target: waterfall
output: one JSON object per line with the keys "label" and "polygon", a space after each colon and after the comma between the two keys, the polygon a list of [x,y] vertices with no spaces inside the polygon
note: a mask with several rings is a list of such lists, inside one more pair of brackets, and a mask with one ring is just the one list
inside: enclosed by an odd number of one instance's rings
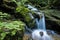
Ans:
{"label": "waterfall", "polygon": [[[27,30],[31,31],[31,36],[33,40],[53,40],[53,39],[49,34],[48,36],[45,24],[45,18],[44,13],[42,13],[32,6],[30,5],[28,5],[28,7],[30,10],[35,12],[39,17],[40,18],[36,17],[38,18],[34,18],[32,14],[30,12],[29,14],[32,19],[34,19],[35,23],[36,23],[37,29],[33,30],[30,29],[26,27]],[[40,33],[41,31],[41,35]],[[52,31],[52,33],[53,33],[53,32]],[[41,36],[42,35],[44,36]]]}
{"label": "waterfall", "polygon": [[38,18],[35,19],[36,21],[37,28],[40,29],[46,30],[45,23],[45,18],[43,12],[42,14],[41,12],[42,16],[38,21]]}
{"label": "waterfall", "polygon": [[41,26],[41,29],[46,30],[45,23],[45,18],[43,13],[42,15],[42,17],[39,21],[40,26],[39,24],[40,28]]}
{"label": "waterfall", "polygon": [[[45,23],[45,19],[44,14],[39,12],[37,9],[38,8],[35,8],[32,6],[28,4],[28,8],[32,11],[33,11],[37,12],[35,13],[39,15],[41,14],[42,18],[41,17],[38,22],[38,19],[39,18],[35,18],[37,28],[40,29],[46,30]],[[34,18],[30,12],[29,14],[32,19],[34,19]]]}
{"label": "waterfall", "polygon": [[40,28],[38,19],[37,18],[35,19],[37,28],[38,30]]}

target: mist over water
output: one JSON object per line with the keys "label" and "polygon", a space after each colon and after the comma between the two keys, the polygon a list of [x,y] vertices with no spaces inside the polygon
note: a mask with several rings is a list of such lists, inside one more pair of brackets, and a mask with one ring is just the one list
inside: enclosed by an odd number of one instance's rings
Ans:
{"label": "mist over water", "polygon": [[[38,29],[40,30],[34,30],[32,34],[32,36],[33,40],[53,40],[52,37],[47,34],[46,31],[42,30]],[[43,36],[40,35],[39,32],[43,32]]]}

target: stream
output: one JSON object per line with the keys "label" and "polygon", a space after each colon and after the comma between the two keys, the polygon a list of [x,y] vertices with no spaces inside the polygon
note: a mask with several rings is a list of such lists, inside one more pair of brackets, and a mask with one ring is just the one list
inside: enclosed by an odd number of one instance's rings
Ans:
{"label": "stream", "polygon": [[[32,14],[33,13],[29,13],[30,17],[35,20],[36,26],[37,28],[32,30],[26,26],[26,29],[32,33],[28,34],[31,35],[29,39],[30,40],[55,40],[52,38],[53,37],[49,35],[55,35],[56,33],[52,30],[47,30],[45,24],[46,26],[45,22],[45,18],[44,13],[41,12],[36,8],[28,4],[29,5],[27,5],[30,10],[36,12],[36,13],[39,17],[40,18],[34,18]],[[40,15],[41,15],[42,16],[40,16]]]}

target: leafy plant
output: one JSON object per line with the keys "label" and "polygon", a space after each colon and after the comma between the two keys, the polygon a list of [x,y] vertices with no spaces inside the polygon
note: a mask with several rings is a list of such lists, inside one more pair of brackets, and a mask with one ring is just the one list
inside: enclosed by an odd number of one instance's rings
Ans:
{"label": "leafy plant", "polygon": [[25,24],[23,22],[19,21],[12,21],[10,22],[0,22],[0,40],[2,40],[7,36],[5,35],[10,34],[12,36],[16,34],[16,32],[22,30],[23,32]]}
{"label": "leafy plant", "polygon": [[28,0],[10,0],[16,3],[18,5],[16,6],[24,5],[24,3]]}
{"label": "leafy plant", "polygon": [[0,12],[0,19],[5,19],[6,18],[7,19],[11,18],[11,15],[10,15],[6,13]]}

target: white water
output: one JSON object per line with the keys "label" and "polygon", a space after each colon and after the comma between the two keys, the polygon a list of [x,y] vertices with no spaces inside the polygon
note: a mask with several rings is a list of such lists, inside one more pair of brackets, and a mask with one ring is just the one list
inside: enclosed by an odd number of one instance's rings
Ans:
{"label": "white water", "polygon": [[[32,11],[36,12],[36,15],[37,13],[40,17],[41,14],[41,17],[38,21],[38,18],[34,18],[31,13],[28,14],[32,17],[31,18],[35,20],[37,28],[36,30],[33,30],[31,34],[33,35],[31,36],[33,40],[53,40],[51,36],[47,34],[46,29],[45,22],[45,18],[43,13],[38,12],[38,10],[30,5],[28,5],[28,8]],[[43,36],[40,35],[40,32],[43,32]]]}
{"label": "white water", "polygon": [[37,11],[37,9],[32,6],[28,4],[29,5],[27,5],[30,10],[33,11]]}
{"label": "white water", "polygon": [[[32,39],[35,40],[53,40],[52,37],[47,34],[46,31],[42,30],[38,29],[40,30],[34,30],[32,33]],[[38,33],[42,31],[44,34],[43,36],[42,36]]]}
{"label": "white water", "polygon": [[[30,5],[28,5],[28,8],[31,9],[31,11],[35,11],[37,15],[38,14],[39,16],[42,15],[42,18],[41,19],[39,19],[39,21],[38,21],[38,18],[35,19],[36,23],[38,29],[43,29],[43,30],[46,30],[46,27],[45,27],[45,18],[43,13],[38,12],[38,10]],[[30,12],[29,14],[33,20],[34,18]],[[36,11],[37,11],[37,12]]]}
{"label": "white water", "polygon": [[[44,15],[45,14],[39,13],[43,15],[42,16],[38,21],[38,18],[34,19],[36,20],[37,29],[32,32],[32,36],[33,40],[53,40],[51,36],[47,34],[45,24],[45,19]],[[43,36],[41,36],[40,32],[43,32]]]}

